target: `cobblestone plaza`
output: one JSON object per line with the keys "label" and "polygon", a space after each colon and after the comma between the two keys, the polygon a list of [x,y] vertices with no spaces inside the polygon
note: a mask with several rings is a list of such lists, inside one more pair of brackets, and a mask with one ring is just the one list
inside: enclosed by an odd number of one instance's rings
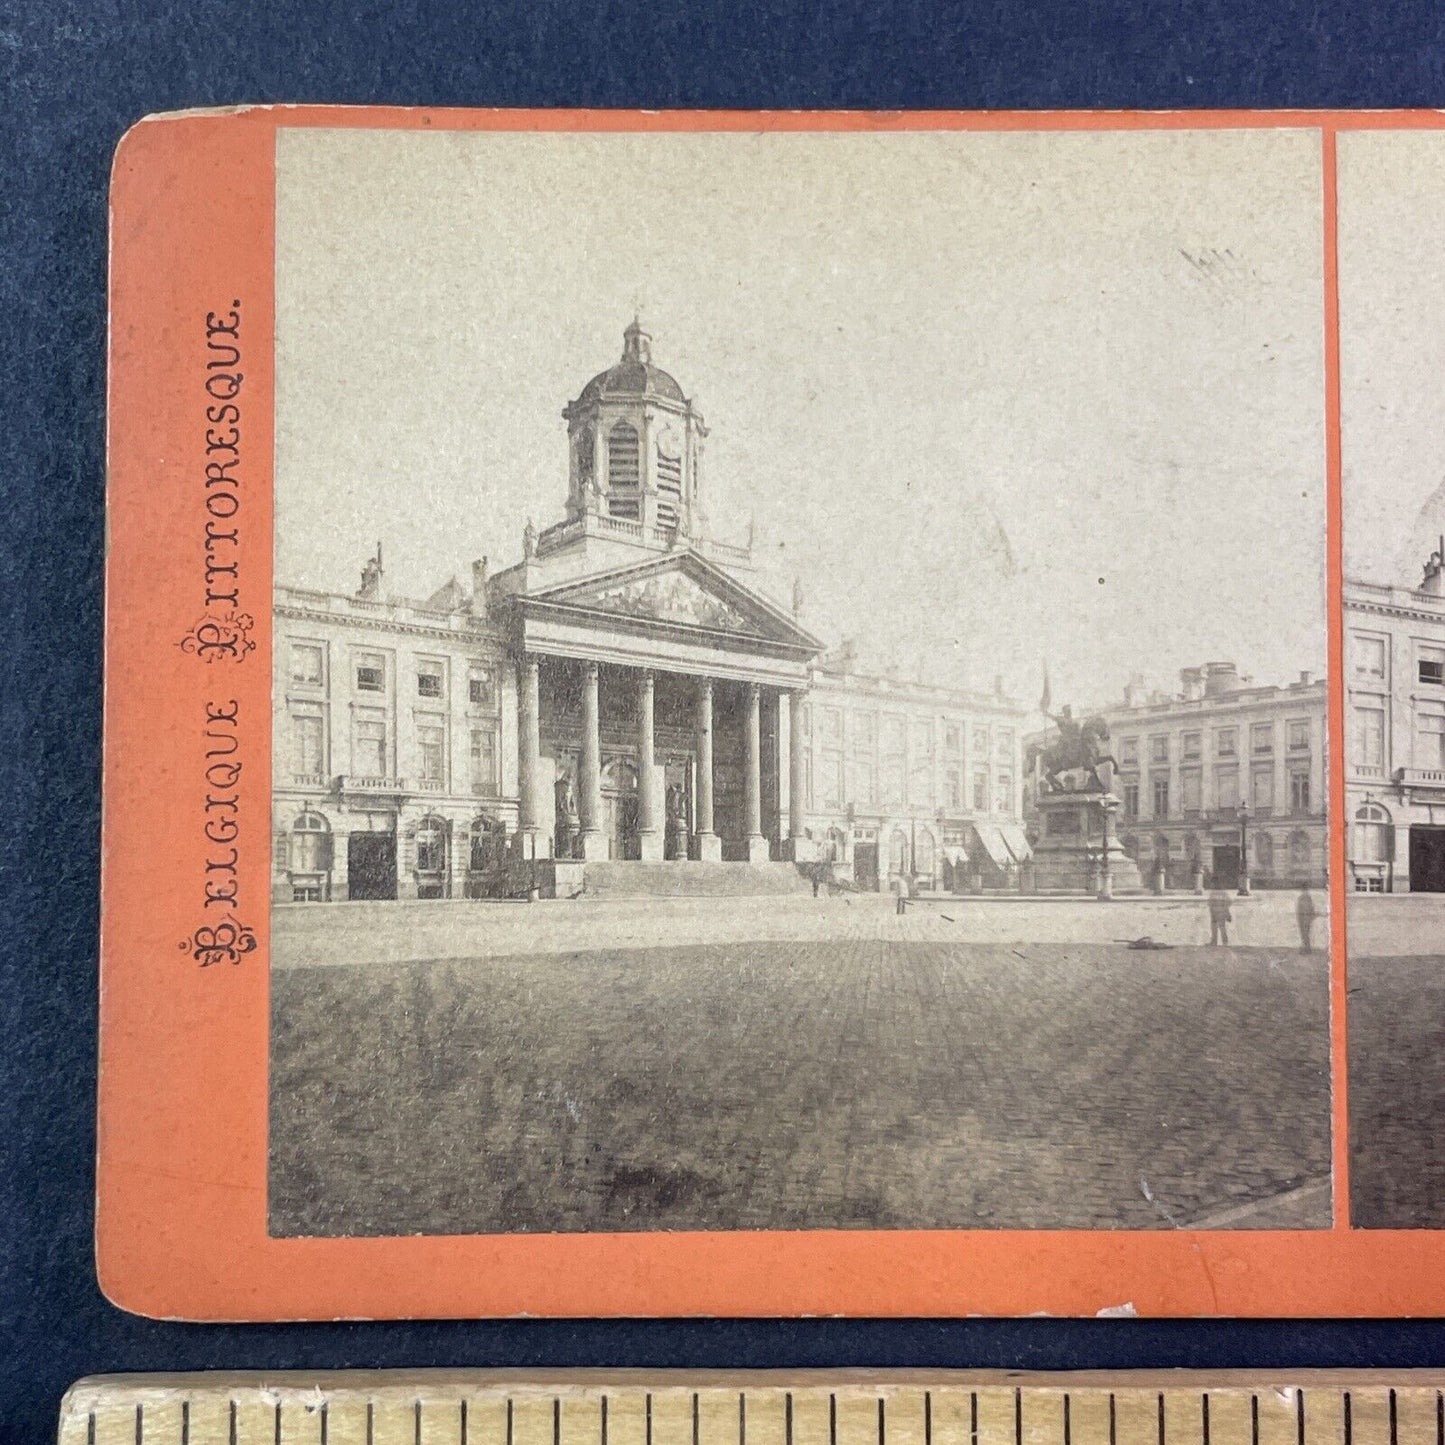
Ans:
{"label": "cobblestone plaza", "polygon": [[[1300,953],[1288,896],[1258,897],[1236,907],[1236,947],[1209,949],[1205,900],[1141,900],[1111,907],[1080,900],[1027,908],[1002,901],[915,905],[900,919],[885,899],[847,898],[704,899],[524,904],[361,905],[277,913],[273,999],[271,1230],[286,1235],[672,1229],[1325,1227],[1329,1219],[1328,971],[1325,951]],[[1135,951],[1113,940],[1147,934],[1174,946]]]}

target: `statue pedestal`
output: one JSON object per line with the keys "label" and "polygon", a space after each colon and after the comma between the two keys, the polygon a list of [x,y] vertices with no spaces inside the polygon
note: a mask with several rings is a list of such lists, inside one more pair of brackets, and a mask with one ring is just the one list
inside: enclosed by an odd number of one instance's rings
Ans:
{"label": "statue pedestal", "polygon": [[1117,837],[1112,820],[1120,802],[1113,794],[1094,791],[1046,793],[1036,800],[1041,834],[1034,846],[1034,889],[1040,893],[1073,893],[1104,897],[1143,890],[1138,865],[1126,854]]}

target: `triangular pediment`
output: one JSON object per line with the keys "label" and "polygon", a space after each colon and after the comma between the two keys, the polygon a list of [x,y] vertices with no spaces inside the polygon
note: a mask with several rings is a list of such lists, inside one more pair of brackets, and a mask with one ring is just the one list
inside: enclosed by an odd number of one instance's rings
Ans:
{"label": "triangular pediment", "polygon": [[683,555],[624,568],[531,593],[526,600],[670,627],[692,629],[817,651],[822,646],[781,609],[692,551]]}

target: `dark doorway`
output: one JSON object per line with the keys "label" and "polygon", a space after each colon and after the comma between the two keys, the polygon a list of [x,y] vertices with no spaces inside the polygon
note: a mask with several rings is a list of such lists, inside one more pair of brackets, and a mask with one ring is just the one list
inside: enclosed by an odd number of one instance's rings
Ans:
{"label": "dark doorway", "polygon": [[394,900],[397,894],[395,835],[390,833],[359,833],[350,835],[348,852],[348,897],[353,900]]}
{"label": "dark doorway", "polygon": [[854,873],[855,881],[860,891],[877,891],[878,883],[878,846],[876,842],[856,843],[854,847]]}
{"label": "dark doorway", "polygon": [[1237,888],[1239,882],[1240,862],[1240,852],[1237,845],[1214,845],[1212,852],[1212,885],[1217,888]]}
{"label": "dark doorway", "polygon": [[1409,833],[1410,889],[1416,892],[1445,892],[1445,826],[1411,826]]}

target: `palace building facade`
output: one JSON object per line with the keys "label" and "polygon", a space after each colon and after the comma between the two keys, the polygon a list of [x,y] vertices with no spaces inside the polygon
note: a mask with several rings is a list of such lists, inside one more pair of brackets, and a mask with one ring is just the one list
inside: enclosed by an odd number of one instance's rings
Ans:
{"label": "palace building facade", "polygon": [[702,458],[708,428],[677,382],[652,362],[650,337],[634,320],[618,363],[593,378],[566,408],[568,483],[565,517],[538,534],[527,524],[519,563],[496,573],[477,561],[467,586],[453,578],[424,600],[388,595],[380,545],[350,594],[277,586],[274,603],[273,898],[280,902],[481,896],[516,890],[520,869],[534,883],[606,861],[779,865],[823,860],[870,889],[906,875],[926,886],[982,886],[1010,878],[1029,852],[1021,824],[1023,708],[1000,693],[965,692],[858,673],[848,648],[831,653],[801,624],[799,596],[784,608],[757,586],[752,548],[715,539],[706,513]]}
{"label": "palace building facade", "polygon": [[[1149,884],[1159,875],[1166,887],[1189,887],[1199,874],[1218,887],[1236,887],[1244,849],[1253,887],[1324,886],[1328,873],[1326,683],[1304,672],[1290,685],[1256,685],[1241,677],[1234,662],[1218,661],[1183,669],[1179,693],[1148,692],[1139,680],[1131,683],[1121,701],[1090,711],[1106,720],[1117,768],[1112,787],[1121,800],[1117,824],[1121,842]],[[1030,814],[1038,780],[1029,778]]]}
{"label": "palace building facade", "polygon": [[[1350,579],[1345,580],[1347,723],[1346,759],[1347,863],[1352,888],[1363,893],[1445,892],[1445,535],[1439,535],[1415,586],[1382,584]],[[1445,488],[1441,489],[1432,521],[1445,525]]]}

